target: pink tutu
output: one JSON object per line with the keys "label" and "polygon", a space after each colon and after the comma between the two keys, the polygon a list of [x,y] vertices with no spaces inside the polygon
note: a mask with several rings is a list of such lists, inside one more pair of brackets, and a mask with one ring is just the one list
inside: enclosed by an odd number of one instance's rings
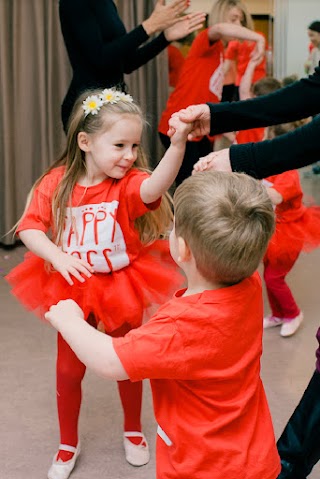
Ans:
{"label": "pink tutu", "polygon": [[5,278],[12,285],[12,292],[25,307],[41,318],[51,305],[56,304],[59,300],[71,298],[83,309],[86,318],[93,313],[98,324],[101,320],[106,331],[110,333],[127,322],[133,328],[141,325],[145,309],[153,307],[153,310],[171,298],[174,292],[185,284],[185,279],[172,259],[170,255],[167,241],[159,240],[149,246],[143,248],[138,258],[127,267],[109,274],[98,273],[94,274],[83,283],[78,282],[75,278],[73,287],[57,272],[48,270],[43,259],[28,251],[23,262],[12,270]]}

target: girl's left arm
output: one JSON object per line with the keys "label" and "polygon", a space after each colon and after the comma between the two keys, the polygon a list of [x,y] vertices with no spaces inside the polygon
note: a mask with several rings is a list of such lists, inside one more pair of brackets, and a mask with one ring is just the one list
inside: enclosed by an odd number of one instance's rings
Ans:
{"label": "girl's left arm", "polygon": [[182,164],[185,152],[187,137],[192,125],[180,121],[178,115],[173,115],[170,120],[169,125],[174,130],[174,134],[171,137],[171,144],[164,156],[148,179],[144,180],[140,189],[140,195],[143,202],[147,204],[153,203],[155,201],[165,193],[166,193],[174,181]]}

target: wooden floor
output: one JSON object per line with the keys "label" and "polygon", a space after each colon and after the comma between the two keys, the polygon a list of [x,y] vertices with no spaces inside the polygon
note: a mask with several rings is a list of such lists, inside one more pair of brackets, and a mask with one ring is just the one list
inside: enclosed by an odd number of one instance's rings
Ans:
{"label": "wooden floor", "polygon": [[[58,436],[55,405],[55,333],[49,326],[42,324],[30,314],[26,313],[10,294],[3,277],[14,265],[21,261],[24,249],[18,248],[12,251],[0,250],[0,336],[1,340],[0,359],[0,408],[1,412],[0,429],[0,477],[4,479],[44,479],[58,443]],[[264,351],[262,361],[262,374],[274,423],[276,437],[278,437],[299,400],[314,370],[316,343],[315,334],[320,323],[320,250],[301,255],[288,280],[305,316],[305,321],[298,333],[289,339],[280,337],[278,328],[264,332]],[[84,396],[80,426],[82,446],[82,453],[71,479],[111,478],[116,479],[151,479],[155,477],[154,447],[155,429],[149,386],[145,384],[143,411],[144,430],[150,442],[152,459],[146,467],[133,468],[126,463],[123,455],[121,434],[122,418],[116,385],[88,373],[84,382]],[[320,176],[301,179],[307,196],[312,196],[320,205]],[[316,465],[309,479],[320,479],[320,466]]]}

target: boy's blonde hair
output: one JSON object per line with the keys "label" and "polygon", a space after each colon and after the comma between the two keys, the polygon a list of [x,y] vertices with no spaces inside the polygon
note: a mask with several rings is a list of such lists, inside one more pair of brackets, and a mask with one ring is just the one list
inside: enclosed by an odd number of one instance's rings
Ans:
{"label": "boy's blonde hair", "polygon": [[274,232],[275,218],[272,203],[263,185],[257,180],[245,174],[211,171],[197,173],[183,182],[177,189],[174,196],[175,224],[175,233],[177,237],[182,237],[190,248],[195,259],[197,267],[202,276],[208,280],[228,285],[235,284],[254,273],[263,257],[270,238]]}
{"label": "boy's blonde hair", "polygon": [[[66,147],[60,158],[37,180],[29,194],[25,210],[26,211],[31,201],[34,190],[51,170],[60,166],[65,166],[65,173],[52,198],[52,212],[55,222],[53,234],[53,241],[60,245],[62,236],[66,211],[69,206],[73,190],[80,177],[84,175],[86,171],[85,153],[78,146],[78,133],[83,132],[90,134],[105,133],[121,115],[127,116],[134,115],[139,117],[144,126],[145,123],[141,109],[136,103],[119,99],[116,103],[104,103],[96,115],[91,113],[84,115],[83,102],[90,95],[101,95],[103,90],[96,90],[89,90],[80,95],[73,108],[68,126]],[[141,240],[145,244],[150,243],[157,239],[167,231],[173,217],[171,205],[172,201],[169,195],[165,195],[158,209],[147,213],[136,221],[136,227],[139,232]],[[137,160],[132,167],[144,171],[149,171],[148,161],[142,147],[139,147]]]}
{"label": "boy's blonde hair", "polygon": [[238,0],[214,0],[209,16],[208,24],[211,26],[215,24],[225,22],[227,13],[231,8],[236,7],[240,9],[243,13],[243,17],[242,26],[243,26],[253,31],[253,21],[248,9],[246,5],[242,1]]}

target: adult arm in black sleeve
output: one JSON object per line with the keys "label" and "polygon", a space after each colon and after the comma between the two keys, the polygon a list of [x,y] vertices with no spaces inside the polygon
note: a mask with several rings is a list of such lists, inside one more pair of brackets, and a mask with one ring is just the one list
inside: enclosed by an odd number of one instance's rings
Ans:
{"label": "adult arm in black sleeve", "polygon": [[230,147],[230,160],[232,171],[244,172],[252,176],[260,179],[272,175],[281,173],[285,171],[303,167],[320,160],[320,114],[309,123],[287,134],[274,138],[274,139],[256,143],[250,143],[239,145],[234,145]]}
{"label": "adult arm in black sleeve", "polygon": [[140,52],[139,47],[148,40],[149,36],[141,25],[127,33],[114,4],[103,0],[96,0],[90,4],[87,0],[60,0],[60,17],[62,29],[72,66],[76,68],[86,61],[88,69],[92,68],[96,71],[114,70],[120,64],[128,63],[124,70],[129,72],[145,63],[169,44],[162,33]]}
{"label": "adult arm in black sleeve", "polygon": [[315,73],[271,94],[244,101],[228,103],[230,102],[224,102],[217,104],[209,104],[211,115],[211,129],[210,134],[213,135],[225,132],[274,125],[304,118],[320,113],[320,66],[316,68]]}

